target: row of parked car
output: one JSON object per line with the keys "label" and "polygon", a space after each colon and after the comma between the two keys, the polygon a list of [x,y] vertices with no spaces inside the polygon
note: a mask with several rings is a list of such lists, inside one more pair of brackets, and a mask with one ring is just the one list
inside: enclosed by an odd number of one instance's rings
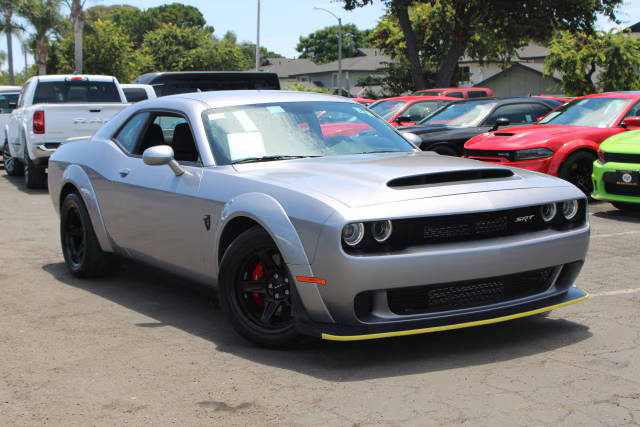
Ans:
{"label": "row of parked car", "polygon": [[[491,97],[490,90],[483,88],[434,89],[435,96],[424,96],[429,91],[421,91],[411,96],[390,98],[370,103],[368,107],[396,127],[402,134],[414,136],[413,140],[423,149],[451,156],[462,156],[482,161],[517,167],[561,177],[577,186],[586,194],[596,199],[607,200],[620,210],[638,210],[640,206],[640,132],[632,132],[640,128],[640,92],[615,92],[589,95],[571,99],[545,96],[501,99]],[[450,97],[455,89],[456,98]]]}

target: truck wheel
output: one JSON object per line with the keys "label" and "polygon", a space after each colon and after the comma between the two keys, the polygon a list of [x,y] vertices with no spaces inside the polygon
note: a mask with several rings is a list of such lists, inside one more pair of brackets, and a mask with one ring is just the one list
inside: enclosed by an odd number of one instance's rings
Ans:
{"label": "truck wheel", "polygon": [[295,328],[290,287],[293,282],[283,258],[274,242],[266,231],[258,226],[244,232],[233,241],[223,256],[219,280],[219,296],[221,305],[235,330],[243,337],[256,344],[268,347],[278,347],[289,346],[300,342],[302,337]]}
{"label": "truck wheel", "polygon": [[88,277],[95,277],[107,274],[110,270],[111,264],[111,255],[102,251],[96,236],[86,207],[80,196],[76,193],[69,193],[62,203],[60,214],[60,234],[63,254],[67,267],[74,276],[83,278]]}
{"label": "truck wheel", "polygon": [[21,162],[17,159],[11,156],[9,149],[8,142],[5,140],[4,148],[2,153],[4,168],[7,175],[12,176],[20,176],[23,172],[23,166]]}
{"label": "truck wheel", "polygon": [[24,176],[25,186],[30,189],[42,188],[46,188],[47,183],[46,178],[45,168],[34,165],[28,154],[27,150],[25,148],[24,159]]}
{"label": "truck wheel", "polygon": [[570,182],[583,191],[588,198],[590,196],[593,190],[593,185],[591,177],[593,167],[593,163],[596,159],[596,155],[588,151],[577,151],[569,156],[561,166],[559,170],[558,176]]}

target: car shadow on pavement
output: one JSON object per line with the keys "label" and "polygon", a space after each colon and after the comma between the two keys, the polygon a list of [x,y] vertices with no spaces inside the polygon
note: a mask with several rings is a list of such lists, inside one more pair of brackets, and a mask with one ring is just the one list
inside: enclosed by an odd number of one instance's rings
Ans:
{"label": "car shadow on pavement", "polygon": [[600,218],[614,220],[624,222],[640,223],[640,210],[636,212],[625,211],[621,211],[617,209],[613,208],[611,210],[595,212],[593,215]]}
{"label": "car shadow on pavement", "polygon": [[27,189],[24,183],[24,178],[21,176],[8,176],[4,171],[4,166],[0,166],[0,176],[8,182],[12,184],[16,189],[24,193],[29,194],[44,194],[48,192],[48,189]]}
{"label": "car shadow on pavement", "polygon": [[152,318],[150,322],[132,324],[131,328],[157,328],[171,326],[205,339],[216,345],[218,351],[227,352],[251,361],[294,371],[328,381],[345,382],[445,370],[510,360],[550,351],[577,343],[592,336],[587,326],[561,319],[533,317],[498,324],[452,331],[379,340],[338,343],[318,340],[291,350],[274,350],[257,347],[238,336],[232,329],[216,301],[215,293],[207,287],[180,279],[153,268],[128,262],[113,277],[83,280],[71,276],[63,262],[44,265],[43,269],[63,284],[79,288]]}

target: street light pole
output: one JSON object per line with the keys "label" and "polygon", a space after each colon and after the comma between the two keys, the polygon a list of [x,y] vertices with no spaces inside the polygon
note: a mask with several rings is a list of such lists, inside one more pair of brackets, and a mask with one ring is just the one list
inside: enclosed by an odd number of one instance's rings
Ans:
{"label": "street light pole", "polygon": [[260,59],[260,51],[259,53],[260,45],[260,0],[257,0],[257,34],[256,39],[255,58],[256,56],[255,63],[255,70],[258,71],[259,69]]}
{"label": "street light pole", "polygon": [[341,18],[336,15],[332,12],[326,9],[318,7],[313,7],[313,9],[325,11],[335,17],[338,21],[338,79],[337,84],[339,93],[342,97],[342,23]]}

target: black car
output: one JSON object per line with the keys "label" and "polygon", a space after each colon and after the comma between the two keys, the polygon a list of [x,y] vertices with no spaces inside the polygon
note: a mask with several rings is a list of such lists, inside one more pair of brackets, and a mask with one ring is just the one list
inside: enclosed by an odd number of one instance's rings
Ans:
{"label": "black car", "polygon": [[427,151],[434,151],[444,155],[459,156],[463,155],[465,142],[474,136],[506,126],[531,124],[563,103],[559,101],[542,98],[512,98],[506,99],[484,98],[457,101],[444,106],[415,125],[397,128],[400,132],[415,134],[421,138],[420,149]]}
{"label": "black car", "polygon": [[251,90],[255,89],[274,90],[280,90],[279,80],[276,73],[258,72],[189,72],[159,72],[143,74],[132,83],[148,84],[153,86],[158,97],[176,94],[203,91],[236,90]]}

